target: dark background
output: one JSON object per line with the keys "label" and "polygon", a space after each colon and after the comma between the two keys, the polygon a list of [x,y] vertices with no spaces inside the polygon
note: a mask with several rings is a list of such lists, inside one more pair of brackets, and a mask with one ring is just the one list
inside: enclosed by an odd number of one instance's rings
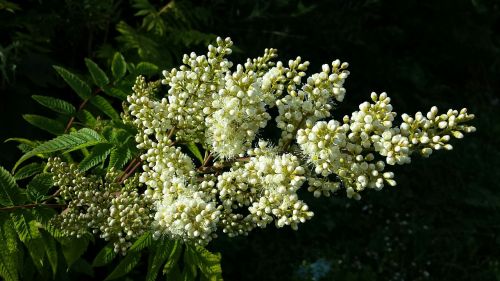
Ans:
{"label": "dark background", "polygon": [[[419,0],[243,1],[218,0],[196,1],[116,1],[112,0],[20,1],[16,5],[0,0],[0,141],[12,136],[45,139],[51,137],[26,123],[21,116],[26,113],[48,114],[29,97],[34,94],[57,96],[79,104],[78,98],[63,83],[51,66],[60,65],[82,74],[86,73],[83,58],[88,57],[103,65],[108,65],[114,50],[120,50],[129,62],[151,61],[166,69],[178,64],[182,54],[194,50],[200,51],[217,36],[230,36],[237,46],[232,61],[241,63],[247,57],[257,57],[267,47],[277,48],[282,61],[300,56],[311,62],[310,74],[337,58],[350,63],[351,74],[346,83],[347,97],[335,112],[336,119],[357,109],[357,105],[368,99],[371,91],[388,92],[397,113],[425,111],[435,104],[442,110],[466,107],[478,117],[473,122],[478,131],[459,141],[453,141],[454,151],[448,152],[438,151],[428,159],[413,158],[411,166],[396,167],[397,186],[378,192],[364,192],[361,202],[350,200],[339,194],[331,198],[311,199],[304,193],[316,216],[297,231],[271,228],[254,231],[247,237],[232,239],[221,237],[208,247],[221,253],[225,280],[500,280],[500,191],[496,177],[499,172],[500,34],[500,0]],[[11,142],[0,144],[0,165],[10,168],[21,154]],[[137,16],[133,14],[145,9],[164,12]]]}

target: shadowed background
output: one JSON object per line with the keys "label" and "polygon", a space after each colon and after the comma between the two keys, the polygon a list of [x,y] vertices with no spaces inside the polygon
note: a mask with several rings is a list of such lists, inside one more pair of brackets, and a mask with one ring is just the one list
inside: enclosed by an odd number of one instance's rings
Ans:
{"label": "shadowed background", "polygon": [[[397,185],[378,192],[365,192],[361,201],[348,200],[342,192],[331,198],[313,199],[304,194],[316,216],[296,231],[271,228],[253,231],[248,237],[229,239],[222,236],[208,247],[221,253],[225,280],[500,280],[500,191],[495,175],[499,172],[500,34],[500,2],[493,0],[452,0],[262,1],[239,0],[173,1],[119,1],[111,0],[21,1],[17,5],[0,0],[0,138],[17,137],[48,139],[48,135],[25,122],[21,115],[27,113],[48,114],[29,97],[38,93],[64,98],[78,105],[79,100],[56,74],[51,65],[60,65],[81,73],[85,71],[83,60],[86,56],[105,65],[119,49],[129,62],[150,61],[166,68],[177,66],[184,52],[205,52],[205,45],[217,36],[231,36],[237,48],[232,57],[233,62],[242,62],[248,57],[257,57],[268,47],[277,48],[280,60],[286,61],[299,55],[311,62],[310,74],[320,70],[322,65],[338,58],[349,62],[351,74],[346,82],[347,96],[334,112],[336,119],[357,109],[357,105],[368,99],[371,91],[388,92],[397,113],[427,112],[433,104],[442,110],[466,107],[478,117],[473,121],[478,131],[460,141],[454,141],[454,150],[449,152],[437,151],[427,161],[414,157],[411,165],[395,168]],[[0,144],[0,165],[10,168],[21,154],[11,142]],[[141,280],[140,267],[129,278]],[[104,274],[96,270],[95,277]],[[88,253],[89,259],[96,253]]]}

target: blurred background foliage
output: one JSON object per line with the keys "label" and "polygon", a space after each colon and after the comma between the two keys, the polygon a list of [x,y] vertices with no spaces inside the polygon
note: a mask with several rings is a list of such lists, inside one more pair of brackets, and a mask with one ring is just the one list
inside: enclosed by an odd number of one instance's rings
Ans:
{"label": "blurred background foliage", "polygon": [[[50,95],[78,102],[51,67],[56,64],[83,74],[85,67],[83,58],[88,57],[102,64],[109,64],[115,51],[121,51],[129,62],[149,61],[165,69],[177,66],[183,53],[193,50],[200,52],[217,36],[230,36],[237,45],[232,61],[241,62],[247,57],[256,57],[267,47],[278,48],[281,61],[299,56],[312,62],[311,71],[319,70],[321,65],[337,58],[350,62],[351,74],[347,82],[348,96],[335,112],[337,119],[356,109],[358,104],[368,99],[370,91],[387,91],[398,113],[425,111],[435,104],[442,109],[468,107],[476,116],[477,132],[456,145],[454,152],[437,153],[425,162],[415,158],[411,166],[397,168],[398,187],[376,192],[367,192],[361,201],[347,200],[342,193],[332,198],[308,199],[316,216],[297,231],[270,228],[253,232],[247,237],[232,239],[221,237],[208,247],[221,253],[225,280],[500,280],[500,190],[496,176],[500,171],[500,94],[500,0],[353,0],[291,1],[283,0],[164,0],[28,0],[19,2],[0,0],[0,140],[15,137],[46,139],[48,135],[32,127],[21,118],[24,113],[46,113],[29,97],[34,94]],[[1,143],[0,166],[11,167],[20,154],[13,143]],[[130,276],[140,279],[140,268]]]}

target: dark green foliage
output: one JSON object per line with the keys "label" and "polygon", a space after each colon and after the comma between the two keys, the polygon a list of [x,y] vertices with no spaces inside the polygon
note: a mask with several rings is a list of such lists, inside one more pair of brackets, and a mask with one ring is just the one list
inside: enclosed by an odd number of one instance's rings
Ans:
{"label": "dark green foliage", "polygon": [[30,114],[24,114],[23,117],[26,121],[32,125],[50,133],[54,135],[58,135],[64,132],[64,124],[56,120],[42,116],[38,115]]}
{"label": "dark green foliage", "polygon": [[87,68],[90,73],[95,84],[100,87],[103,87],[109,83],[109,79],[106,74],[96,63],[91,60],[87,58],[86,57],[85,62]]}
{"label": "dark green foliage", "polygon": [[[311,71],[320,69],[319,63],[337,58],[350,61],[352,73],[348,80],[346,101],[332,113],[338,119],[365,100],[370,91],[388,91],[398,109],[405,112],[424,110],[437,103],[441,109],[464,106],[477,114],[477,132],[445,156],[438,153],[425,162],[416,159],[412,168],[398,169],[398,188],[368,193],[358,203],[339,196],[308,201],[317,216],[297,231],[265,229],[241,238],[216,240],[210,246],[222,253],[223,276],[228,280],[500,280],[499,186],[494,174],[500,168],[498,103],[500,43],[500,10],[496,1],[481,0],[405,1],[388,0],[364,1],[146,1],[85,0],[16,2],[0,0],[0,92],[1,138],[23,136],[3,144],[0,162],[6,167],[12,167],[19,155],[16,145],[22,150],[24,160],[65,152],[64,157],[76,160],[86,170],[122,169],[138,155],[131,130],[115,128],[121,101],[126,99],[137,73],[159,79],[160,71],[177,65],[183,53],[192,51],[205,52],[205,45],[217,35],[231,36],[238,48],[233,57],[235,63],[258,54],[266,47],[277,48],[283,61],[299,55],[312,62]],[[92,272],[95,280],[103,280],[124,260],[99,241],[87,250],[88,239],[65,241],[47,222],[56,211],[46,208],[35,208],[9,213],[0,211],[0,275],[7,280],[86,280],[91,279],[81,271]],[[211,254],[205,257],[193,248],[169,241],[156,242],[147,237],[137,247],[143,254],[127,258],[134,267],[127,276],[135,281],[144,279],[149,266],[159,273],[156,279],[178,280],[193,275],[208,279],[203,273],[220,274],[220,268],[209,265],[218,258]],[[43,180],[43,164],[31,163],[16,169],[14,177],[0,167],[0,208],[43,201],[50,196]],[[44,130],[33,130],[20,116],[25,113],[26,120]],[[70,128],[65,127],[73,115],[75,119]],[[160,243],[168,250],[159,252]],[[147,276],[154,281],[153,271]]]}
{"label": "dark green foliage", "polygon": [[78,95],[81,99],[85,100],[91,98],[91,90],[88,84],[79,78],[78,76],[62,67],[58,66],[54,66],[55,69],[64,80]]}
{"label": "dark green foliage", "polygon": [[71,115],[75,113],[76,111],[75,107],[71,104],[63,100],[47,96],[33,95],[32,98],[42,105],[58,113],[59,113],[67,115]]}

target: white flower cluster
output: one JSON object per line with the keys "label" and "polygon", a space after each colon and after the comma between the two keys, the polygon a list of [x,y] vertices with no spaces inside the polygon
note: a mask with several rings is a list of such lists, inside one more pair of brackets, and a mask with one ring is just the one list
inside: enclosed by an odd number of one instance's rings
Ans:
{"label": "white flower cluster", "polygon": [[138,193],[136,187],[138,183],[137,179],[130,178],[125,181],[125,185],[116,182],[119,172],[109,171],[104,181],[96,176],[87,177],[78,169],[76,165],[63,162],[58,158],[50,158],[47,167],[52,174],[55,185],[59,187],[60,196],[68,203],[67,208],[58,216],[54,218],[53,223],[59,225],[65,235],[79,237],[88,233],[100,233],[100,237],[113,242],[115,252],[125,253],[132,241],[148,230],[152,220],[151,207],[152,201],[147,199],[144,195]]}
{"label": "white flower cluster", "polygon": [[[329,65],[323,65],[322,71],[305,78],[309,63],[298,57],[286,66],[281,62],[272,62],[276,55],[276,49],[266,49],[262,57],[251,59],[231,70],[233,64],[225,57],[231,53],[232,40],[217,38],[217,46],[209,45],[207,55],[186,54],[179,69],[164,71],[162,83],[168,86],[165,96],[159,100],[154,98],[161,89],[157,83],[146,83],[143,77],[138,77],[123,118],[138,127],[137,146],[145,152],[141,157],[143,171],[138,180],[147,186],[144,198],[152,202],[154,217],[151,226],[156,236],[164,235],[201,244],[208,243],[221,230],[231,236],[245,234],[257,227],[265,227],[272,222],[278,227],[289,226],[294,229],[314,215],[300,198],[300,190],[303,185],[316,196],[327,196],[345,187],[348,197],[360,199],[359,192],[367,188],[380,189],[386,184],[395,185],[394,174],[385,170],[386,165],[409,163],[413,151],[428,157],[433,150],[451,149],[449,142],[451,136],[458,138],[476,129],[464,123],[474,118],[464,110],[439,115],[435,107],[425,116],[418,112],[413,118],[404,113],[401,125],[393,126],[396,115],[386,94],[371,94],[372,102],[361,103],[359,110],[339,121],[330,119],[333,106],[344,99],[346,90],[343,86],[348,74],[348,64],[335,60]],[[274,127],[280,130],[279,139],[258,140],[261,129]]]}

